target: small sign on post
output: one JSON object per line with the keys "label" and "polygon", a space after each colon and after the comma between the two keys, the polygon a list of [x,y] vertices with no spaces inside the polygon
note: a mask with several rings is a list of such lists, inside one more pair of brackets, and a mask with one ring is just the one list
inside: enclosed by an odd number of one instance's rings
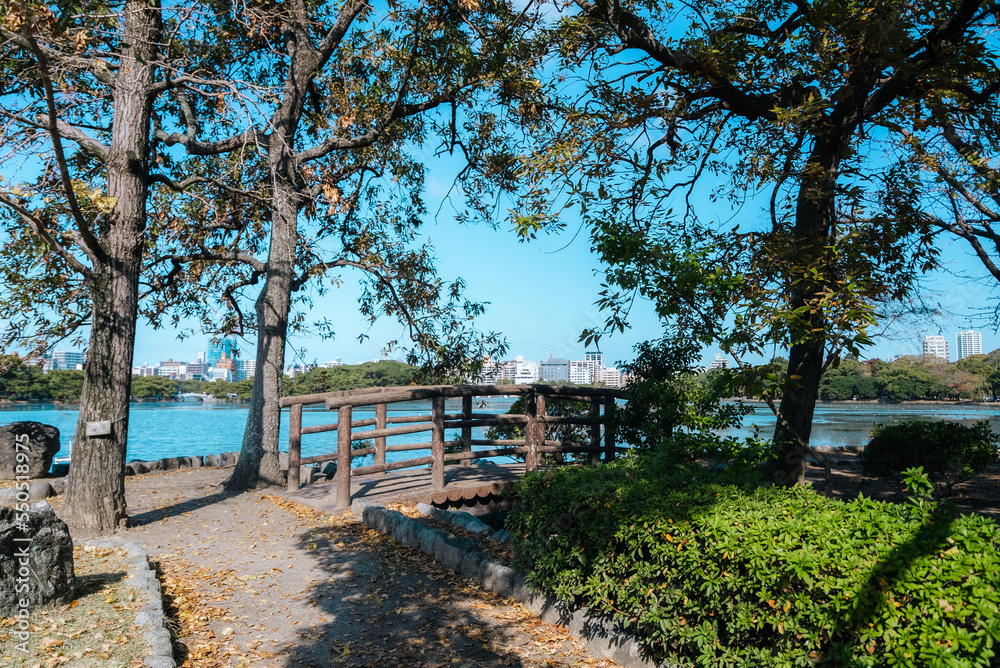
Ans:
{"label": "small sign on post", "polygon": [[111,421],[97,421],[95,422],[88,422],[86,425],[86,436],[89,437],[111,436]]}

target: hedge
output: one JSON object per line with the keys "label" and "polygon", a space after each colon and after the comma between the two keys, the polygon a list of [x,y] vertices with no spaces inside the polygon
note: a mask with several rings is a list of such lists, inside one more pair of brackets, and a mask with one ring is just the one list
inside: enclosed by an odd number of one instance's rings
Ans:
{"label": "hedge", "polygon": [[566,601],[614,616],[639,638],[649,656],[684,666],[990,666],[1000,637],[1000,559],[997,555],[1000,531],[994,522],[977,515],[959,516],[925,498],[902,505],[861,498],[850,502],[831,500],[803,487],[791,489],[716,483],[694,468],[676,469],[652,452],[597,468],[560,469],[528,475],[515,491],[519,503],[506,522],[515,535],[515,566],[525,571],[530,582]]}

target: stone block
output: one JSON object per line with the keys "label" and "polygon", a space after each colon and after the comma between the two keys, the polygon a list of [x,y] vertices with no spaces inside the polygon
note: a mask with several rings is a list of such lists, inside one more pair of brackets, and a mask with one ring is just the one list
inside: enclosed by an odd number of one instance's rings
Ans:
{"label": "stone block", "polygon": [[426,554],[431,555],[435,554],[437,544],[443,540],[445,536],[445,532],[440,530],[422,527],[419,529],[420,537],[419,549]]}
{"label": "stone block", "polygon": [[200,468],[204,465],[203,458],[202,456],[198,456],[189,458],[190,462],[190,467],[195,469]]}
{"label": "stone block", "polygon": [[334,460],[325,464],[322,469],[322,473],[328,481],[329,480],[333,479],[336,474],[337,470],[337,464]]}
{"label": "stone block", "polygon": [[[7,508],[0,508],[0,545],[10,546],[0,552],[0,617],[11,617],[20,610],[20,598],[26,598],[31,608],[51,604],[67,604],[73,599],[74,584],[73,544],[67,525],[57,517],[48,503],[43,501],[28,507],[26,513]],[[19,591],[27,584],[27,592]]]}
{"label": "stone block", "polygon": [[39,478],[47,474],[52,464],[52,459],[59,450],[59,430],[52,426],[32,421],[20,421],[0,426],[0,480],[16,480],[18,475]]}
{"label": "stone block", "polygon": [[204,457],[204,465],[207,467],[213,467],[219,464],[218,460],[218,456],[213,454],[209,454]]}
{"label": "stone block", "polygon": [[514,579],[514,571],[507,566],[496,560],[488,559],[481,562],[479,572],[479,579],[481,586],[488,590],[493,591],[505,598],[510,597],[513,591]]}
{"label": "stone block", "polygon": [[30,483],[29,488],[29,503],[36,503],[40,501],[43,501],[51,496],[56,496],[48,480],[39,480]]}
{"label": "stone block", "polygon": [[0,488],[0,505],[9,506],[13,506],[18,503],[28,503],[28,491],[15,488]]}
{"label": "stone block", "polygon": [[153,460],[145,463],[149,471],[158,471],[165,470],[165,465],[163,460]]}
{"label": "stone block", "polygon": [[432,517],[436,509],[434,507],[424,503],[419,503],[416,505],[416,509],[423,517]]}
{"label": "stone block", "polygon": [[144,657],[144,666],[147,668],[176,668],[176,663],[172,657],[155,655],[153,656],[148,656]]}
{"label": "stone block", "polygon": [[397,529],[394,533],[398,540],[405,545],[416,549],[420,549],[421,530],[423,526],[407,518],[397,524]]}
{"label": "stone block", "polygon": [[175,457],[168,457],[160,460],[162,463],[164,470],[175,470],[180,468],[180,459]]}
{"label": "stone block", "polygon": [[126,475],[137,475],[147,473],[149,470],[145,463],[141,461],[133,461],[126,464]]}
{"label": "stone block", "polygon": [[475,549],[476,545],[474,541],[460,538],[447,534],[437,543],[433,554],[438,561],[443,565],[459,573],[462,560],[466,554]]}
{"label": "stone block", "polygon": [[159,627],[153,627],[147,630],[143,634],[143,638],[150,644],[151,654],[156,656],[167,657],[172,657],[172,646],[169,632],[161,626]]}
{"label": "stone block", "polygon": [[480,552],[474,550],[465,554],[465,555],[460,563],[459,572],[463,578],[474,580],[478,580],[479,568],[483,558]]}

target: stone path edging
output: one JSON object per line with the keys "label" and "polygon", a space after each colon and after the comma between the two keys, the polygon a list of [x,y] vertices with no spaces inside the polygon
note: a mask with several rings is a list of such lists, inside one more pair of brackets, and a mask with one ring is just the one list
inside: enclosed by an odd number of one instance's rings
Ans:
{"label": "stone path edging", "polygon": [[129,567],[129,586],[146,596],[147,602],[136,615],[135,626],[145,630],[143,636],[151,648],[144,658],[144,665],[150,668],[176,668],[170,634],[166,627],[163,607],[161,586],[155,572],[150,565],[147,551],[140,544],[121,538],[98,538],[77,542],[85,547],[89,546],[100,549],[123,549],[128,556],[125,560]]}
{"label": "stone path edging", "polygon": [[[427,527],[397,511],[388,510],[379,503],[358,499],[352,503],[352,514],[360,517],[368,527],[392,536],[402,544],[421,550],[452,570],[505,598],[512,598],[538,614],[543,622],[563,625],[590,650],[607,658],[626,668],[667,668],[667,664],[656,663],[642,656],[637,640],[627,633],[610,617],[589,615],[586,609],[572,607],[530,587],[523,576],[506,565],[483,554],[474,541],[458,537],[444,530]],[[432,514],[437,519],[447,519],[438,515],[441,510],[435,509]],[[468,520],[462,519],[451,523],[461,526]],[[453,513],[460,516],[468,513]]]}

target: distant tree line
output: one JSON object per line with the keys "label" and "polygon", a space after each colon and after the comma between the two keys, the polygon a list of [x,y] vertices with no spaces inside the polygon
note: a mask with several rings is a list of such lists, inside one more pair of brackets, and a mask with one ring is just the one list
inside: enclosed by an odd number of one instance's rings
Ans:
{"label": "distant tree line", "polygon": [[78,402],[82,391],[84,372],[76,370],[54,370],[44,374],[40,366],[26,366],[8,370],[0,375],[0,399],[16,400]]}
{"label": "distant tree line", "polygon": [[[1000,395],[1000,348],[985,355],[976,355],[953,363],[921,356],[903,356],[889,363],[878,359],[861,361],[854,357],[845,358],[827,368],[820,383],[819,399],[824,401],[857,400],[909,401],[918,400],[980,400]],[[282,396],[310,394],[373,387],[407,385],[413,382],[418,370],[416,366],[390,361],[383,361],[327,368],[316,368],[292,377],[284,376]],[[37,366],[19,366],[0,374],[0,400],[79,402],[83,381],[83,371],[62,370],[45,373]],[[149,401],[167,400],[188,392],[208,394],[220,399],[249,400],[253,389],[253,378],[234,382],[185,380],[180,381],[160,376],[133,376],[133,399]],[[788,361],[778,356],[770,364],[776,373],[782,373]],[[698,381],[707,382],[712,375],[711,371],[700,375]]]}
{"label": "distant tree line", "polygon": [[[418,370],[415,366],[392,361],[383,361],[327,368],[316,368],[291,378],[285,375],[282,390],[282,396],[319,393],[368,387],[404,385],[410,384]],[[0,399],[23,401],[48,401],[79,402],[84,376],[84,371],[50,371],[45,374],[39,366],[16,366],[0,374]],[[218,399],[250,400],[254,381],[250,378],[234,382],[189,380],[179,380],[158,376],[133,376],[132,399],[147,401],[169,400],[181,393],[198,393],[211,395]]]}
{"label": "distant tree line", "polygon": [[[923,400],[974,400],[993,399],[1000,391],[1000,372],[998,368],[1000,353],[999,349],[984,355],[976,355],[951,363],[938,358],[919,356],[903,356],[889,363],[879,359],[861,361],[854,357],[847,357],[828,367],[822,377],[819,388],[819,399],[825,401],[850,400],[878,400],[892,402]],[[775,358],[771,363],[779,374],[788,363],[782,358]]]}

